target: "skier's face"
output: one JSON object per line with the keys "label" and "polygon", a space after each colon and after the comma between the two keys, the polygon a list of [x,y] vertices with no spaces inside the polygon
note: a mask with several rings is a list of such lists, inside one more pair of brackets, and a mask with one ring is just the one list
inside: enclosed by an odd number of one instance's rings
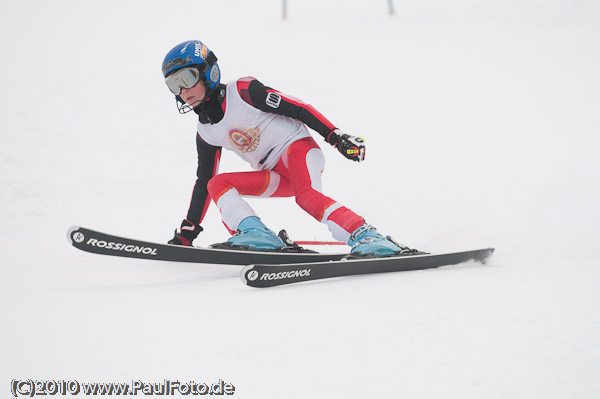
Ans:
{"label": "skier's face", "polygon": [[182,87],[180,96],[182,100],[186,102],[188,105],[193,106],[197,104],[203,100],[206,93],[206,89],[204,83],[200,80],[196,85],[191,88],[187,89]]}

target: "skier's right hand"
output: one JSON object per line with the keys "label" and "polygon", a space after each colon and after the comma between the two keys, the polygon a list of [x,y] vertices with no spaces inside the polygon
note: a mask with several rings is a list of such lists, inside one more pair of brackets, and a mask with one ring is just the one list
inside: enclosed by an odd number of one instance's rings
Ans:
{"label": "skier's right hand", "polygon": [[338,129],[334,129],[329,135],[326,140],[348,159],[359,162],[364,161],[365,157],[365,140],[361,137],[352,136],[344,133]]}
{"label": "skier's right hand", "polygon": [[192,222],[187,219],[183,219],[180,229],[176,229],[174,233],[174,237],[168,241],[168,244],[178,245],[185,246],[191,246],[193,241],[203,229],[200,225]]}

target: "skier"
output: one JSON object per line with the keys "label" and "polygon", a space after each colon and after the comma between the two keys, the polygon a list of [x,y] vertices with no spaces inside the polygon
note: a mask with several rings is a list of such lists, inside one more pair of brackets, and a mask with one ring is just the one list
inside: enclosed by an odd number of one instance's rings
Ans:
{"label": "skier", "polygon": [[[211,198],[220,210],[224,224],[232,235],[227,241],[233,248],[238,246],[261,251],[276,250],[286,246],[282,239],[265,226],[242,196],[265,197],[294,197],[298,205],[317,220],[327,225],[334,238],[351,246],[353,254],[382,257],[400,253],[409,250],[383,236],[361,216],[322,193],[321,176],[324,166],[323,153],[308,131],[306,125],[318,133],[348,159],[359,162],[365,159],[365,147],[363,139],[343,133],[313,107],[295,98],[266,86],[255,78],[245,77],[226,84],[220,84],[220,72],[216,56],[201,41],[193,40],[181,43],[168,52],[161,67],[166,84],[175,97],[179,112],[185,113],[193,110],[199,117],[196,139],[198,158],[197,178],[187,215],[169,243],[189,246],[203,229],[200,225],[205,215]],[[252,166],[255,171],[217,174],[222,147],[233,151]]]}

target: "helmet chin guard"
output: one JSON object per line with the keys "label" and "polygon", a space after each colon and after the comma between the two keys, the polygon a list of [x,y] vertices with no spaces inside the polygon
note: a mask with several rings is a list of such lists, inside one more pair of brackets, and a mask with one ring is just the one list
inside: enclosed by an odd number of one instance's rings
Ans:
{"label": "helmet chin guard", "polygon": [[[193,106],[189,105],[182,100],[180,96],[175,96],[176,104],[179,113],[181,114],[185,114],[193,110]],[[201,101],[204,102],[206,98],[206,97]]]}

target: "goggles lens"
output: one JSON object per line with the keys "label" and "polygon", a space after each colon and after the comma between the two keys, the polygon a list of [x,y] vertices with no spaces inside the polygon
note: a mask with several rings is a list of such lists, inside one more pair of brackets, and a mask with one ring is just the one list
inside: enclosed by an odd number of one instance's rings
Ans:
{"label": "goggles lens", "polygon": [[165,82],[169,89],[173,94],[178,95],[181,93],[181,89],[184,88],[188,89],[194,87],[200,80],[201,76],[199,71],[195,68],[184,68],[170,75],[165,78]]}

